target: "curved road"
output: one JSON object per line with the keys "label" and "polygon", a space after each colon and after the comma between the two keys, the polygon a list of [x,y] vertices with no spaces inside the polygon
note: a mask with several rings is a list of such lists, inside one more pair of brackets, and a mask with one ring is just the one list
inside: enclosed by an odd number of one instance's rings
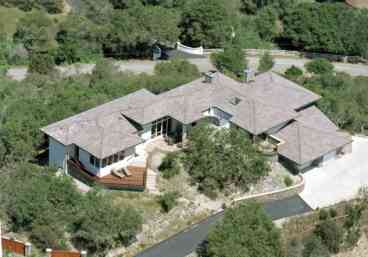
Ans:
{"label": "curved road", "polygon": [[[209,231],[223,216],[223,212],[220,212],[199,223],[194,225],[186,230],[138,254],[134,257],[184,257],[195,251],[199,244],[205,240]],[[312,210],[299,196],[294,196],[286,199],[279,200],[264,204],[265,212],[274,220],[292,216],[308,212]]]}

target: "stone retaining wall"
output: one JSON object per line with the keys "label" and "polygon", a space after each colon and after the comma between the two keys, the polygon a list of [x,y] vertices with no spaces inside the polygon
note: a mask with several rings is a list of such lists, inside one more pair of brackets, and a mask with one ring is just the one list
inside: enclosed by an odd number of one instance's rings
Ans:
{"label": "stone retaining wall", "polygon": [[255,200],[255,201],[263,203],[272,201],[277,200],[285,199],[298,194],[302,192],[303,191],[305,186],[305,182],[302,176],[298,175],[301,180],[298,184],[291,186],[287,188],[270,192],[263,193],[242,197],[238,198],[234,200],[235,204],[239,202],[250,200]]}

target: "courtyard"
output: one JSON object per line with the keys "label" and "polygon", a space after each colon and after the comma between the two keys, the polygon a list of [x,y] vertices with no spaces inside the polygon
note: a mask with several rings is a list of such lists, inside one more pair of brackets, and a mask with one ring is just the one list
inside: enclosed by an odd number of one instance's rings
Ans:
{"label": "courtyard", "polygon": [[360,188],[368,185],[368,160],[367,156],[368,150],[368,137],[353,136],[353,149],[352,154],[347,154],[336,160],[330,161],[321,167],[317,167],[303,174],[305,181],[305,189],[300,195],[303,200],[313,209],[325,207],[335,204],[339,202],[355,198]]}

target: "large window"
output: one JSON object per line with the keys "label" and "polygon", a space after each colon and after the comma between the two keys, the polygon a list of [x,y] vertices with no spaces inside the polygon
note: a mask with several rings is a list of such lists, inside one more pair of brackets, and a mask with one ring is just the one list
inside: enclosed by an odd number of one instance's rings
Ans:
{"label": "large window", "polygon": [[98,168],[99,168],[100,164],[100,160],[97,158],[91,155],[90,156],[90,164],[95,167]]}
{"label": "large window", "polygon": [[102,165],[103,169],[105,167],[113,164],[123,160],[125,157],[125,151],[120,151],[122,152],[119,152],[115,154],[110,156],[103,159],[102,160]]}
{"label": "large window", "polygon": [[171,130],[171,119],[168,117],[166,117],[152,122],[151,133],[151,138],[154,138],[158,136],[162,135],[166,136]]}

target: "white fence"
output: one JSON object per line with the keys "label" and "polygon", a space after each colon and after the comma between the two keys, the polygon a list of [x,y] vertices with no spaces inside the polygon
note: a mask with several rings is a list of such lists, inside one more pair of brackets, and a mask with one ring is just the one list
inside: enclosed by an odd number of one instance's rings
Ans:
{"label": "white fence", "polygon": [[177,42],[177,50],[190,54],[195,55],[204,55],[204,50],[202,46],[200,47],[195,48],[189,47],[184,45],[179,42]]}

